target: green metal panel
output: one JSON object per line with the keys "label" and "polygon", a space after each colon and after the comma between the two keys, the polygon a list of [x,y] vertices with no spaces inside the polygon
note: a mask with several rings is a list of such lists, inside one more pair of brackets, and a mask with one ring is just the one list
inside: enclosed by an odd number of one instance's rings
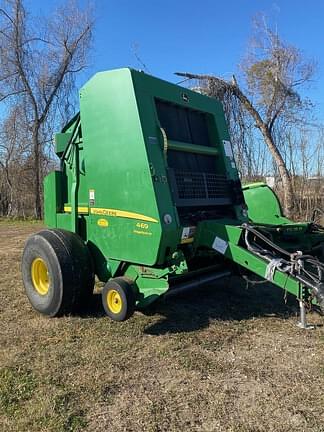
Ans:
{"label": "green metal panel", "polygon": [[256,223],[271,224],[275,225],[286,224],[291,224],[292,221],[284,217],[278,198],[270,187],[263,183],[257,183],[249,185],[244,185],[243,190],[245,201],[248,207],[249,219]]}
{"label": "green metal panel", "polygon": [[58,171],[53,171],[45,177],[44,182],[44,196],[46,196],[44,208],[44,220],[46,225],[50,227],[57,227],[57,213],[62,212],[63,202],[63,195],[62,190],[64,186],[64,182],[62,172]]}
{"label": "green metal panel", "polygon": [[57,156],[61,157],[63,154],[72,135],[71,133],[58,133],[56,134],[55,135],[55,152],[57,155]]}
{"label": "green metal panel", "polygon": [[105,256],[115,259],[151,265],[155,264],[161,235],[160,219],[156,203],[149,164],[145,148],[130,70],[126,69],[118,71],[99,73],[84,86],[80,93],[80,108],[85,160],[85,165],[90,213],[88,221],[88,239],[96,245]]}
{"label": "green metal panel", "polygon": [[71,221],[70,215],[68,214],[62,213],[58,213],[57,216],[57,227],[63,229],[70,231]]}

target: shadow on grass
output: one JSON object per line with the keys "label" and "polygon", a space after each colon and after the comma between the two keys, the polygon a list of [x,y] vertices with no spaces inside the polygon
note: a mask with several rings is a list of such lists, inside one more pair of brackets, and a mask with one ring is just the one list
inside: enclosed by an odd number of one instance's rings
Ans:
{"label": "shadow on grass", "polygon": [[[163,315],[163,318],[147,327],[144,332],[153,335],[161,335],[167,333],[173,333],[190,332],[207,327],[211,320],[232,321],[238,321],[262,317],[273,316],[286,319],[297,314],[298,310],[298,305],[294,296],[287,295],[287,301],[284,300],[284,291],[268,283],[263,284],[246,286],[245,281],[238,277],[230,277],[218,282],[212,286],[203,287],[169,298],[159,300],[141,312],[147,316]],[[85,318],[92,317],[101,317],[105,315],[101,301],[101,295],[96,294],[81,316]]]}
{"label": "shadow on grass", "polygon": [[204,328],[208,326],[211,320],[232,321],[238,321],[261,317],[273,316],[286,319],[297,314],[298,306],[295,297],[287,295],[287,301],[284,300],[284,292],[280,289],[268,283],[264,284],[254,285],[247,287],[245,281],[237,277],[232,277],[219,282],[213,286],[203,288],[160,301],[153,305],[147,310],[143,311],[144,314],[152,315],[157,313],[164,316],[160,321],[153,324],[145,329],[145,333],[153,335],[161,335],[167,333],[173,333],[190,332]]}
{"label": "shadow on grass", "polygon": [[106,315],[102,304],[101,295],[97,293],[96,292],[91,298],[90,302],[86,305],[83,307],[81,311],[77,313],[77,316],[81,318],[98,318],[103,317]]}

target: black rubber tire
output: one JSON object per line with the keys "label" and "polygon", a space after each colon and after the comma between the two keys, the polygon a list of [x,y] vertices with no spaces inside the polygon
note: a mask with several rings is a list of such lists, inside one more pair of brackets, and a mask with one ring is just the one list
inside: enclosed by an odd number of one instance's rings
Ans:
{"label": "black rubber tire", "polygon": [[94,289],[95,280],[94,267],[89,249],[80,236],[70,231],[59,229],[53,229],[52,231],[59,237],[69,251],[75,262],[74,264],[76,268],[79,268],[79,275],[75,275],[77,284],[79,284],[78,295],[75,304],[75,310],[79,311],[87,307],[92,298]]}
{"label": "black rubber tire", "polygon": [[[94,275],[89,250],[81,238],[76,234],[68,231],[56,229],[46,229],[35,234],[28,238],[24,248],[22,259],[22,273],[24,286],[28,299],[35,310],[50,317],[55,317],[77,312],[89,298],[93,291],[94,281]],[[31,272],[31,268],[32,262],[37,258],[42,258],[45,262],[48,270],[49,278],[49,287],[48,292],[44,295],[39,294],[36,290],[32,281]]]}
{"label": "black rubber tire", "polygon": [[[135,310],[136,302],[136,298],[134,290],[131,281],[123,277],[118,277],[108,281],[105,285],[101,293],[102,297],[102,302],[105,312],[112,320],[117,321],[124,321],[130,318],[133,314]],[[112,310],[109,306],[107,298],[110,291],[115,290],[119,293],[121,300],[121,310],[117,313]]]}

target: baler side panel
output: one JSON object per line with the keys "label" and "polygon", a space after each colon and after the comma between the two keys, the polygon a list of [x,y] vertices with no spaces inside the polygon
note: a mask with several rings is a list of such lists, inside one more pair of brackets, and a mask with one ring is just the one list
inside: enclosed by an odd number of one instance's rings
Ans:
{"label": "baler side panel", "polygon": [[86,164],[87,190],[89,206],[88,239],[105,257],[148,265],[156,264],[161,234],[160,220],[141,128],[130,70],[125,69],[114,72],[98,73],[80,92],[81,120]]}

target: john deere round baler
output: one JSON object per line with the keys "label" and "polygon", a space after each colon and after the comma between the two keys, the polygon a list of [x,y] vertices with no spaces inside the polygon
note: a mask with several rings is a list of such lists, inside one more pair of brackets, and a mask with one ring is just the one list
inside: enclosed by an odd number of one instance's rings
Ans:
{"label": "john deere round baler", "polygon": [[324,307],[323,261],[324,229],[314,223],[293,223],[282,215],[278,199],[265,184],[250,185],[242,189],[233,155],[229,136],[221,104],[214,99],[134,70],[122,69],[97,74],[80,90],[80,111],[55,137],[56,152],[62,167],[46,176],[44,184],[44,204],[45,222],[48,228],[33,235],[26,242],[22,262],[22,274],[27,295],[35,310],[49,316],[57,316],[75,311],[88,301],[93,292],[95,274],[105,285],[102,291],[103,306],[107,314],[116,321],[128,319],[136,308],[143,308],[163,296],[208,283],[230,274],[237,265],[269,281],[295,295],[302,303],[315,302]]}

